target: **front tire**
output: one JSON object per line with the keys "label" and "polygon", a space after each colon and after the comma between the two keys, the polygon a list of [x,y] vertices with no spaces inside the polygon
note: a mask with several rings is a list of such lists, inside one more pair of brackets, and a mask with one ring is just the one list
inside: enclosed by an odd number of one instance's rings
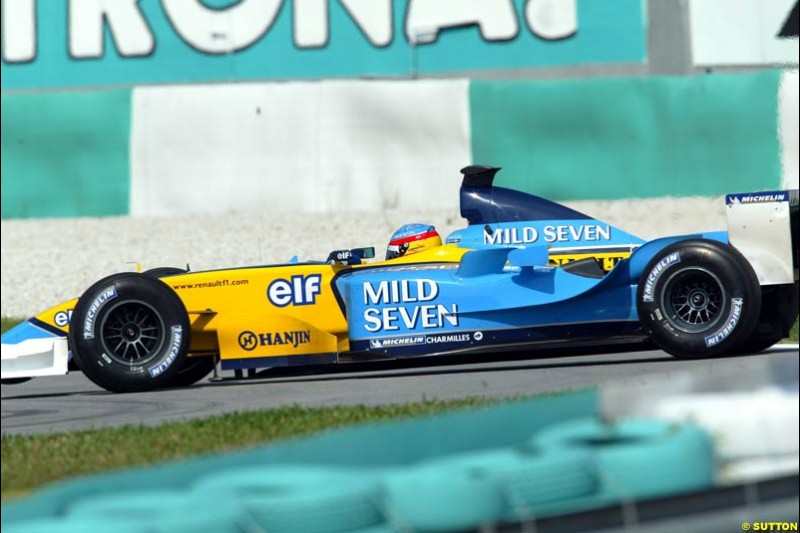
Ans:
{"label": "front tire", "polygon": [[734,248],[719,242],[703,239],[692,239],[668,245],[648,263],[640,279],[637,295],[637,307],[640,321],[652,340],[665,351],[679,358],[696,358],[711,357],[733,352],[749,338],[757,323],[761,307],[761,292],[756,275],[746,259]]}
{"label": "front tire", "polygon": [[[177,372],[163,387],[168,388],[179,388],[191,386],[206,377],[213,371],[215,364],[214,358],[209,356],[201,357],[187,357]],[[143,275],[155,278],[177,275],[188,273],[187,269],[175,267],[157,267],[143,272]]]}
{"label": "front tire", "polygon": [[107,277],[92,285],[81,297],[73,312],[69,336],[72,352],[84,374],[96,384],[112,392],[133,392],[151,390],[166,385],[178,372],[186,358],[191,332],[188,316],[181,300],[165,283],[151,277],[133,273],[124,273]]}
{"label": "front tire", "polygon": [[187,357],[178,371],[162,388],[181,388],[193,385],[208,376],[214,369],[216,363],[214,357],[210,356],[199,356],[195,357]]}

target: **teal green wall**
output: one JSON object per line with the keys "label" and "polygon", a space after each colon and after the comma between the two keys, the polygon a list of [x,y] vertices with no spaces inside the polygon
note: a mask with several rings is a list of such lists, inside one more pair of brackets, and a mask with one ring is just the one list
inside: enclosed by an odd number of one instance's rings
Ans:
{"label": "teal green wall", "polygon": [[554,199],[609,199],[672,196],[702,196],[780,187],[781,173],[777,129],[777,97],[780,74],[777,70],[748,74],[543,81],[473,81],[470,87],[473,162],[503,167],[496,184],[516,188]]}
{"label": "teal green wall", "polygon": [[130,184],[129,167],[130,106],[131,90],[18,94],[2,96],[1,144],[2,148],[2,218],[10,218],[122,215],[128,213]]}

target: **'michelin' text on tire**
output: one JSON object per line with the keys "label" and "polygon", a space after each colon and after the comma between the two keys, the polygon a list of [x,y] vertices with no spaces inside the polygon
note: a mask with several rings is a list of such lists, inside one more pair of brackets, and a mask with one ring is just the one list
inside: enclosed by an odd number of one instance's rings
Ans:
{"label": "'michelin' text on tire", "polygon": [[[206,377],[213,371],[215,364],[213,356],[203,356],[201,357],[187,357],[183,362],[179,369],[163,387],[172,388],[178,388],[190,386]],[[155,278],[184,274],[188,272],[187,269],[176,267],[157,267],[143,272],[143,275]]]}
{"label": "'michelin' text on tire", "polygon": [[679,358],[699,358],[716,356],[737,351],[752,334],[758,321],[761,308],[761,292],[755,272],[745,258],[735,249],[727,244],[705,239],[693,239],[678,242],[666,247],[653,258],[644,269],[637,292],[637,309],[641,323],[654,342],[665,351]]}
{"label": "'michelin' text on tire", "polygon": [[130,392],[151,390],[166,385],[184,364],[190,340],[190,326],[187,312],[180,298],[165,283],[152,277],[134,273],[124,273],[110,276],[95,283],[81,296],[74,310],[69,335],[70,347],[84,374],[99,386],[113,392]]}

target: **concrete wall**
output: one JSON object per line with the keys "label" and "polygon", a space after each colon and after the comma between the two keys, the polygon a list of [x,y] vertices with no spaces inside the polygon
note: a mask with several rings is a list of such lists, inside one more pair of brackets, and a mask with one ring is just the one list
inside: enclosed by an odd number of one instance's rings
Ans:
{"label": "concrete wall", "polygon": [[560,200],[577,200],[718,195],[733,191],[797,187],[797,74],[775,71],[683,77],[646,77],[580,80],[472,81],[455,79],[404,81],[338,81],[138,87],[130,91],[65,92],[3,95],[2,213],[4,218],[62,216],[223,214],[271,211],[331,213],[356,210],[457,208],[460,167],[473,162],[504,166],[497,183]]}
{"label": "concrete wall", "polygon": [[143,88],[134,90],[131,150],[131,215],[148,215],[278,211],[336,212],[382,208],[434,208],[452,204],[458,193],[457,169],[470,162],[469,103],[467,80],[417,81],[345,81],[183,86]]}

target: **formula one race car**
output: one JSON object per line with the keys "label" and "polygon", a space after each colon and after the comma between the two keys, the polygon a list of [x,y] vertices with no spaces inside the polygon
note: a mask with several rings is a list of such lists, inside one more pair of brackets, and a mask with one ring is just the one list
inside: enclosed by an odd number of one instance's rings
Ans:
{"label": "formula one race car", "polygon": [[647,242],[562,205],[492,184],[498,167],[470,166],[462,170],[461,213],[470,225],[448,236],[445,244],[414,254],[370,263],[375,248],[333,251],[326,261],[191,272],[167,268],[108,276],[88,288],[80,298],[65,302],[23,322],[2,336],[2,377],[4,381],[67,373],[70,359],[98,386],[121,393],[189,385],[208,375],[216,365],[235,370],[476,351],[650,341],[681,358],[711,357],[734,352],[762,350],[785,336],[798,313],[798,190],[727,195],[728,231],[675,236]]}

